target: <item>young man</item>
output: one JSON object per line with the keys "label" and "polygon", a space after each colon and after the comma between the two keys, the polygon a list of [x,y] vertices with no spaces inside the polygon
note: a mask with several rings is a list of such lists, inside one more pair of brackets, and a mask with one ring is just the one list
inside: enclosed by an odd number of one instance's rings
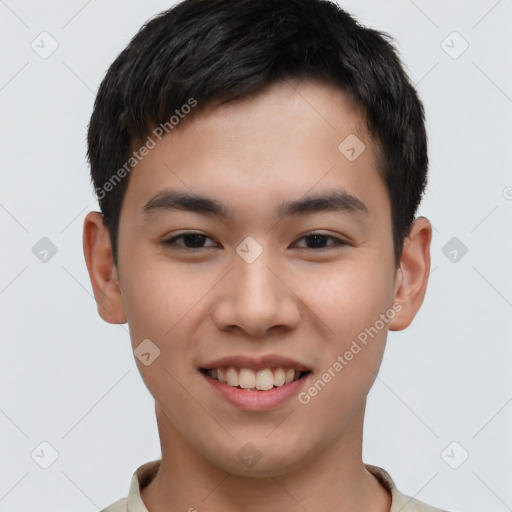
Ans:
{"label": "young man", "polygon": [[428,219],[414,217],[426,183],[428,160],[423,108],[385,34],[360,26],[335,4],[319,0],[186,0],[146,24],[111,66],[98,92],[88,136],[91,172],[102,212],[90,212],[84,222],[84,252],[100,316],[109,323],[128,323],[137,366],[155,401],[162,453],[161,459],[144,464],[134,473],[128,495],[104,510],[109,512],[220,511],[287,511],[386,512],[439,511],[401,493],[385,470],[362,462],[362,436],[366,399],[379,371],[388,331],[406,329],[422,304],[429,276],[431,229]]}

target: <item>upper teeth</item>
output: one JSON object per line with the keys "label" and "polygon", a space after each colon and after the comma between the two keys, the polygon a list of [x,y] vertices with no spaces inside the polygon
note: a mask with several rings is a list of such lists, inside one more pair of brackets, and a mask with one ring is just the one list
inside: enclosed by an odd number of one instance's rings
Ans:
{"label": "upper teeth", "polygon": [[300,376],[300,371],[290,368],[266,368],[255,372],[251,369],[245,368],[223,367],[208,370],[207,373],[213,378],[232,387],[240,387],[244,389],[270,390],[275,386],[281,386],[292,381]]}

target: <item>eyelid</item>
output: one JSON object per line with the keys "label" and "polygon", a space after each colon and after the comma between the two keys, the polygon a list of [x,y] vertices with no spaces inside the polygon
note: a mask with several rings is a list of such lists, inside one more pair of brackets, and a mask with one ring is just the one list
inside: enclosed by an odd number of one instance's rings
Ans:
{"label": "eyelid", "polygon": [[183,232],[176,234],[169,238],[163,240],[162,243],[163,245],[176,246],[184,250],[193,251],[197,252],[199,249],[203,249],[212,247],[214,246],[209,246],[203,247],[196,249],[187,247],[176,243],[175,240],[187,235],[199,235],[204,237],[207,239],[213,240],[212,238],[204,233],[196,231],[183,231]]}
{"label": "eyelid", "polygon": [[[316,235],[325,237],[334,241],[332,244],[325,247],[316,248],[302,247],[298,248],[316,252],[320,252],[342,246],[350,245],[350,243],[342,238],[326,233],[319,231],[309,231],[299,236],[294,244],[303,239],[315,236]],[[204,233],[196,231],[184,231],[173,235],[172,237],[162,241],[162,245],[174,246],[186,251],[197,252],[200,250],[213,247],[212,245],[196,248],[187,247],[176,243],[176,240],[188,235],[199,235],[211,240],[214,241],[212,238]]]}
{"label": "eyelid", "polygon": [[318,252],[330,249],[331,248],[347,245],[350,245],[349,242],[340,237],[319,231],[310,231],[299,236],[297,240],[303,240],[301,239],[312,237],[316,235],[325,237],[325,238],[334,240],[334,243],[328,246],[316,249],[312,248],[304,247],[300,247],[300,249],[305,249],[314,251]]}

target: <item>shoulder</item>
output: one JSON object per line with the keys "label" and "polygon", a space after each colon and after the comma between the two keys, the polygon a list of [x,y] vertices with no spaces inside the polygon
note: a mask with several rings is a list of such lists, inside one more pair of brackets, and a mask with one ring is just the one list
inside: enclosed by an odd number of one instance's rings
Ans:
{"label": "shoulder", "polygon": [[[401,502],[397,500],[399,505],[397,509],[399,509],[403,512],[450,512],[445,510],[434,507],[416,499],[406,496],[402,494],[401,497],[402,498]],[[391,510],[394,511],[394,509]]]}
{"label": "shoulder", "polygon": [[157,473],[160,463],[160,458],[146,463],[136,469],[132,476],[129,489],[128,496],[120,499],[116,501],[107,507],[101,510],[101,512],[148,512],[141,497],[140,490],[148,484]]}
{"label": "shoulder", "polygon": [[377,478],[381,484],[392,496],[392,502],[390,512],[448,512],[448,511],[432,506],[414,498],[403,494],[397,487],[390,474],[382,468],[374,465],[365,464],[366,469],[372,473]]}
{"label": "shoulder", "polygon": [[110,505],[101,511],[102,512],[128,512],[127,502],[127,498],[122,498],[115,502]]}

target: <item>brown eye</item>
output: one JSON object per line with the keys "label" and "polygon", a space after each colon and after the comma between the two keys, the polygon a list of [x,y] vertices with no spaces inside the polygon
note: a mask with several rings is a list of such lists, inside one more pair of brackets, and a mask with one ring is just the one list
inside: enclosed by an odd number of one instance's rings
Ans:
{"label": "brown eye", "polygon": [[[301,248],[316,249],[324,249],[343,245],[347,245],[347,243],[340,239],[336,237],[319,233],[313,233],[302,237],[300,240],[307,240],[306,247],[302,246]],[[327,245],[328,240],[334,241]]]}
{"label": "brown eye", "polygon": [[[212,246],[204,246],[205,241],[209,239],[212,240],[207,236],[200,233],[190,232],[192,233],[184,233],[163,241],[162,243],[167,246],[177,246],[181,248],[188,249],[199,249],[205,247],[210,247]],[[178,240],[182,240],[184,243],[177,243]]]}

